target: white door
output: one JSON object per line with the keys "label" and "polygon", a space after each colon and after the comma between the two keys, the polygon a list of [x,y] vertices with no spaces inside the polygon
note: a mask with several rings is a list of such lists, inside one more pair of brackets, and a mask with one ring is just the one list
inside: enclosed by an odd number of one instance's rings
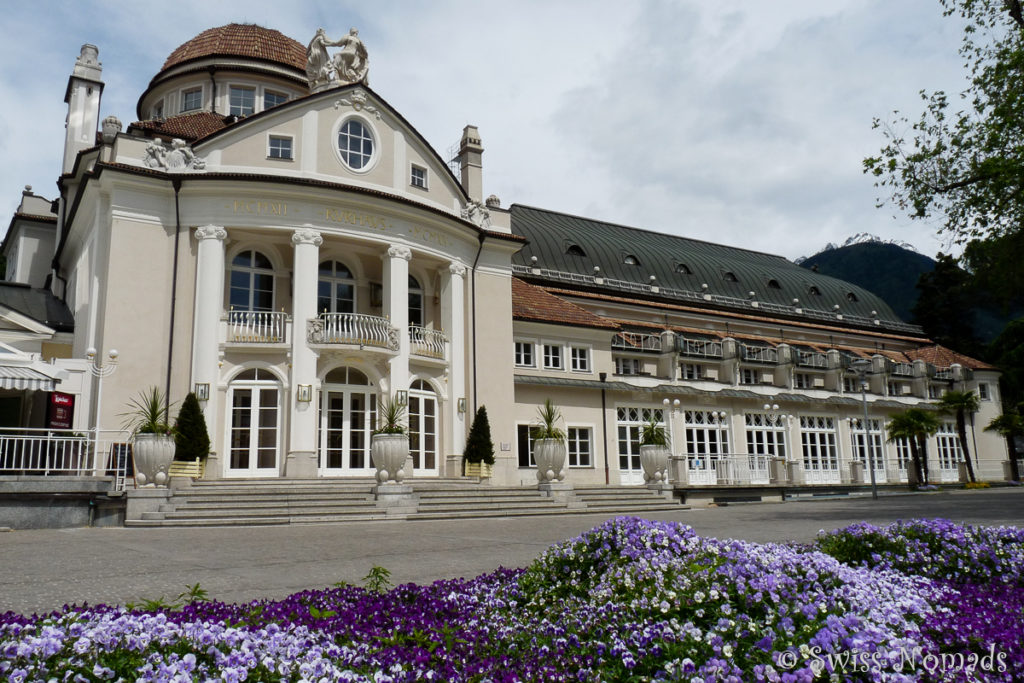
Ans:
{"label": "white door", "polygon": [[352,388],[326,385],[320,396],[319,447],[320,457],[320,473],[325,476],[372,476],[374,472],[370,456],[370,444],[376,397],[367,387]]}
{"label": "white door", "polygon": [[410,457],[413,469],[417,476],[438,476],[439,472],[437,452],[438,440],[437,430],[438,416],[436,396],[423,381],[413,383],[409,395],[408,413],[410,441]]}
{"label": "white door", "polygon": [[275,385],[253,383],[249,385],[238,384],[231,387],[230,396],[231,415],[228,454],[225,477],[275,477],[279,475],[279,435],[280,431],[279,388]]}

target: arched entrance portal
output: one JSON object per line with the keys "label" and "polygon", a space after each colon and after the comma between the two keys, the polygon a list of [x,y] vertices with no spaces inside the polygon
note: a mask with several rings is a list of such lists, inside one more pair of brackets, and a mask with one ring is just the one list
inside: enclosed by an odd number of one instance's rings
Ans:
{"label": "arched entrance portal", "polygon": [[320,474],[324,476],[372,476],[374,472],[370,456],[371,435],[376,415],[377,391],[364,373],[354,368],[341,367],[330,371],[324,379],[319,398],[318,440]]}

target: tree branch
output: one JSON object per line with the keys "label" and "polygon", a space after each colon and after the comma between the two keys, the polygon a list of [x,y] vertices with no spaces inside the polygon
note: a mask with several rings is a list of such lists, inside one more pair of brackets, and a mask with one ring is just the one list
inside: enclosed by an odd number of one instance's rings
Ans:
{"label": "tree branch", "polygon": [[1007,10],[1010,16],[1020,29],[1024,30],[1024,12],[1020,0],[1005,0]]}

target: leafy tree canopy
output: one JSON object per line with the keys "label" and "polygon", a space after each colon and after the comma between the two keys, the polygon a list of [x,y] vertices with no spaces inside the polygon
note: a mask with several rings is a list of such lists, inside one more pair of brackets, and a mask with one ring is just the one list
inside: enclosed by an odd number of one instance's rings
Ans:
{"label": "leafy tree canopy", "polygon": [[895,112],[892,121],[875,120],[886,141],[879,155],[864,160],[864,170],[875,177],[876,184],[892,203],[913,218],[941,221],[941,229],[959,244],[1020,233],[1024,224],[1024,35],[1024,16],[1020,0],[940,0],[946,16],[959,16],[965,25],[961,51],[970,85],[952,101],[944,91],[920,92],[926,109],[917,120]]}

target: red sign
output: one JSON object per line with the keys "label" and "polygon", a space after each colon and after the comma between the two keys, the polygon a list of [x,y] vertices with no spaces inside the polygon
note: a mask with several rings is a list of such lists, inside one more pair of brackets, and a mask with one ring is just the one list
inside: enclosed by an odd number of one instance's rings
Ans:
{"label": "red sign", "polygon": [[48,409],[47,428],[64,429],[71,429],[73,423],[75,396],[73,395],[59,392],[51,392]]}

